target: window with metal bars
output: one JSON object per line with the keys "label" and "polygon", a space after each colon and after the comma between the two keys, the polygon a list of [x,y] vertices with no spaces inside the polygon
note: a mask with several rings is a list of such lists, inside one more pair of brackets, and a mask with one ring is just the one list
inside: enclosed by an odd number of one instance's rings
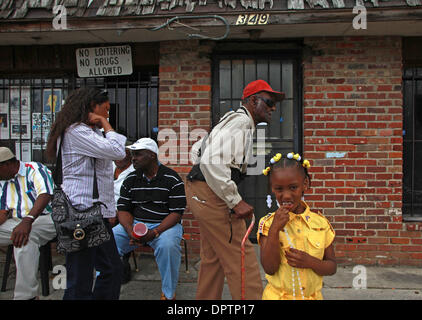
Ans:
{"label": "window with metal bars", "polygon": [[422,159],[422,68],[412,67],[404,69],[403,86],[403,97],[404,101],[403,106],[403,196],[402,205],[403,219],[407,221],[422,221],[422,167],[418,165],[420,159]]}
{"label": "window with metal bars", "polygon": [[132,142],[142,137],[149,137],[156,138],[158,131],[158,76],[154,73],[144,73],[136,72],[128,77],[76,78],[72,76],[58,77],[36,77],[23,79],[9,78],[0,78],[0,145],[9,147],[16,154],[17,158],[23,161],[37,161],[42,163],[49,164],[45,154],[46,144],[50,128],[56,115],[60,110],[68,94],[76,88],[86,86],[97,87],[108,91],[111,107],[109,121],[116,130],[126,135]]}

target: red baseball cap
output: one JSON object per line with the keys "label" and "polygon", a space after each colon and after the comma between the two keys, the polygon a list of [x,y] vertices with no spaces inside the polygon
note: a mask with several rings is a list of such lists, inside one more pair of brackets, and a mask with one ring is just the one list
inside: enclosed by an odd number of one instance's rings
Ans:
{"label": "red baseball cap", "polygon": [[242,100],[256,93],[263,91],[268,92],[274,95],[275,96],[277,101],[280,101],[284,99],[285,95],[283,92],[280,92],[274,91],[266,81],[260,79],[251,82],[245,87],[243,91]]}

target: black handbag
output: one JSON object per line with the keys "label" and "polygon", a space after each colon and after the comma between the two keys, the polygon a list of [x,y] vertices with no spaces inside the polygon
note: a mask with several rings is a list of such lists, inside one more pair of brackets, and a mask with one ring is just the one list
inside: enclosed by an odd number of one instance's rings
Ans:
{"label": "black handbag", "polygon": [[[79,210],[74,207],[61,187],[62,181],[62,165],[61,150],[63,139],[62,135],[57,159],[54,177],[55,185],[52,203],[52,217],[57,233],[57,251],[60,253],[69,253],[79,251],[86,248],[96,247],[111,239],[111,236],[104,221],[101,211],[101,205],[106,205],[98,201],[94,202],[92,207],[84,210]],[[95,158],[94,161],[94,176],[93,199],[98,199],[98,190],[95,166]]]}

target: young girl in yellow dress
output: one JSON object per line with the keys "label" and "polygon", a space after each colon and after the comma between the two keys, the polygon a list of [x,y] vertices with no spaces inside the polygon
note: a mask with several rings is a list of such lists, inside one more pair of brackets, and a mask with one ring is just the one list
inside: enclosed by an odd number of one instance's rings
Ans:
{"label": "young girl in yellow dress", "polygon": [[299,154],[290,153],[285,156],[278,154],[271,159],[271,164],[263,172],[268,178],[279,207],[277,211],[261,218],[258,229],[258,242],[260,246],[261,258],[261,263],[265,271],[268,283],[263,293],[263,300],[307,300],[322,299],[321,289],[323,276],[335,274],[337,267],[333,245],[335,234],[333,228],[325,217],[321,214],[312,212],[309,207],[302,199],[304,192],[310,187],[310,178],[308,171],[310,164],[308,160],[302,160]]}

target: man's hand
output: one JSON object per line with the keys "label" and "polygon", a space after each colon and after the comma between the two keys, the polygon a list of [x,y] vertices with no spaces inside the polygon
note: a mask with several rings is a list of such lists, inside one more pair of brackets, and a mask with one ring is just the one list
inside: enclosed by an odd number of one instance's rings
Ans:
{"label": "man's hand", "polygon": [[11,212],[10,210],[0,210],[0,225],[2,225],[5,221],[9,219]]}
{"label": "man's hand", "polygon": [[14,246],[19,248],[27,244],[31,230],[32,224],[37,217],[41,214],[51,199],[52,197],[50,194],[44,193],[39,195],[35,201],[33,206],[31,210],[28,214],[35,218],[33,219],[28,217],[24,217],[21,222],[14,229],[10,238]]}
{"label": "man's hand", "polygon": [[253,214],[254,210],[254,208],[244,201],[242,200],[232,209],[234,213],[233,214],[235,218],[242,219],[251,218]]}
{"label": "man's hand", "polygon": [[22,220],[13,230],[10,238],[12,242],[15,247],[19,248],[26,245],[28,242],[30,233],[32,228],[32,224],[33,220],[30,218],[23,218]]}
{"label": "man's hand", "polygon": [[118,224],[119,222],[117,218],[118,217],[114,217],[112,218],[108,218],[108,220],[110,224],[110,225],[112,228]]}
{"label": "man's hand", "polygon": [[153,240],[155,238],[155,234],[152,230],[148,229],[147,233],[145,235],[138,239],[134,238],[132,235],[130,236],[131,240],[130,241],[130,245],[138,245],[146,243]]}

